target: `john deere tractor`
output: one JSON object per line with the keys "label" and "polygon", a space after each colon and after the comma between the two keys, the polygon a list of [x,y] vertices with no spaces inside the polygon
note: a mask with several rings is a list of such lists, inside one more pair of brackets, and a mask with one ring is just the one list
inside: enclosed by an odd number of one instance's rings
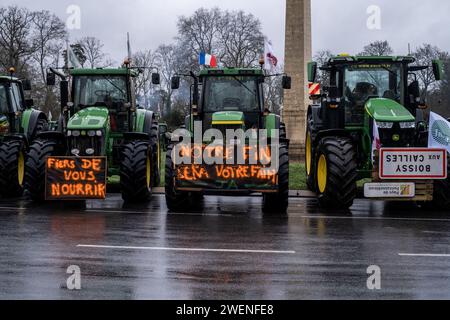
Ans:
{"label": "john deere tractor", "polygon": [[[61,156],[77,159],[103,157],[107,157],[107,176],[109,182],[119,180],[123,199],[127,202],[148,200],[153,187],[159,185],[159,141],[158,124],[154,112],[137,107],[133,79],[139,75],[138,70],[127,66],[117,69],[71,69],[68,76],[57,70],[52,69],[48,72],[47,85],[55,85],[56,75],[60,77],[62,115],[59,121],[57,130],[40,134],[30,147],[26,165],[26,187],[32,199],[38,201],[45,200],[46,173],[46,162],[48,157]],[[153,84],[159,84],[159,74],[153,74]]]}
{"label": "john deere tractor", "polygon": [[[432,67],[436,80],[441,80],[443,71],[442,61],[434,61],[432,66],[417,66],[413,57],[356,57],[342,55],[332,58],[320,68],[329,83],[323,83],[323,92],[310,98],[314,101],[309,107],[307,114],[306,149],[306,171],[308,188],[318,194],[320,204],[324,207],[346,209],[352,205],[357,193],[357,181],[367,179],[364,188],[364,197],[379,199],[409,201],[414,201],[427,207],[450,208],[450,182],[447,176],[448,163],[446,150],[428,148],[429,125],[426,119],[426,103],[422,100],[416,72]],[[308,65],[309,82],[316,82],[317,64],[313,62]]]}
{"label": "john deere tractor", "polygon": [[38,133],[47,129],[47,118],[44,113],[33,108],[34,102],[30,99],[25,99],[24,90],[32,90],[29,81],[22,81],[11,76],[0,76],[0,195],[7,197],[18,197],[22,196],[24,189],[25,157],[29,145],[37,135]]}
{"label": "john deere tractor", "polygon": [[[289,157],[288,152],[289,142],[286,138],[285,127],[280,118],[264,107],[263,83],[266,76],[261,69],[219,68],[202,70],[199,75],[193,73],[182,75],[191,79],[191,111],[185,122],[184,132],[175,132],[167,153],[165,175],[165,184],[166,200],[169,210],[177,212],[189,210],[199,205],[204,195],[218,195],[235,196],[263,193],[263,211],[269,213],[285,213],[288,207],[289,185]],[[273,170],[267,169],[267,164],[262,164],[261,154],[254,157],[243,151],[245,161],[241,162],[230,160],[234,151],[245,149],[248,153],[254,149],[261,148],[261,132],[267,128],[268,145],[272,149],[256,150],[270,157],[270,150],[277,150],[272,154],[279,166]],[[180,75],[172,78],[172,89],[178,89],[180,85]],[[291,78],[283,76],[283,88],[290,89]],[[235,138],[233,132],[247,133],[244,139]],[[181,156],[192,162],[188,163],[175,160]],[[182,142],[177,141],[178,133],[184,137]],[[208,157],[214,157],[214,160],[204,160]],[[257,144],[249,142],[252,137]],[[250,158],[256,160],[251,163]]]}

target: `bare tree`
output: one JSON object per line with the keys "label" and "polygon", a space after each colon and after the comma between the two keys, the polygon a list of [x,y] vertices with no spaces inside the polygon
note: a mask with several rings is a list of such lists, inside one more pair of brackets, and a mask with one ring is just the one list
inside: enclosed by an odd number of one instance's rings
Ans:
{"label": "bare tree", "polygon": [[141,51],[134,54],[133,59],[134,66],[142,68],[140,76],[136,78],[135,84],[138,95],[144,99],[144,104],[145,108],[150,108],[149,98],[151,91],[151,77],[153,69],[156,65],[155,62],[156,58],[154,53],[150,49],[145,51]]}
{"label": "bare tree", "polygon": [[175,45],[160,45],[156,51],[155,61],[158,66],[161,77],[162,83],[162,87],[166,93],[165,106],[165,111],[170,112],[172,103],[172,98],[174,93],[171,87],[171,79],[176,73],[180,72],[180,66],[182,66],[182,63],[180,63],[180,48]]}
{"label": "bare tree", "polygon": [[[447,60],[449,57],[449,53],[441,50],[437,47],[430,44],[424,44],[413,52],[413,56],[415,57],[416,61],[416,65],[425,66],[431,66],[433,60],[438,59],[443,60]],[[416,73],[422,88],[422,98],[426,99],[429,93],[429,91],[434,89],[432,85],[435,83],[435,78],[433,72],[431,68],[427,68],[427,69],[419,71]]]}
{"label": "bare tree", "polygon": [[247,14],[241,10],[237,12],[224,12],[220,21],[218,29],[219,29],[218,40],[222,54],[221,61],[226,67],[250,67],[256,63],[257,63],[263,51],[264,43],[264,36],[262,32],[261,22],[251,14]]}
{"label": "bare tree", "polygon": [[[322,67],[324,65],[334,56],[336,56],[329,50],[320,50],[315,54],[313,60],[318,63],[318,67]],[[324,86],[329,86],[329,81],[330,81],[328,73],[320,70],[318,70],[317,74],[317,78],[316,82],[320,83]]]}
{"label": "bare tree", "polygon": [[47,11],[41,11],[35,13],[33,17],[33,28],[32,35],[34,51],[32,55],[35,61],[38,63],[41,74],[42,82],[45,83],[46,70],[48,66],[55,63],[55,59],[58,55],[61,49],[67,34],[64,23],[61,19]]}
{"label": "bare tree", "polygon": [[233,67],[248,67],[257,62],[263,50],[264,42],[264,37],[261,30],[261,24],[259,20],[251,14],[247,14],[242,11],[223,11],[217,8],[209,9],[201,8],[189,17],[182,16],[178,22],[178,41],[180,45],[185,51],[189,53],[189,60],[192,65],[197,65],[198,57],[201,52],[211,53],[217,56],[218,60],[226,66]]}
{"label": "bare tree", "polygon": [[364,47],[363,51],[357,55],[361,56],[385,56],[392,55],[394,51],[393,50],[388,41],[375,41]]}
{"label": "bare tree", "polygon": [[14,67],[17,71],[19,75],[24,75],[27,63],[31,56],[34,50],[30,35],[34,14],[25,8],[20,8],[16,6],[12,6],[7,8],[0,8],[0,51],[1,49],[0,62],[1,66],[6,70],[10,67]]}
{"label": "bare tree", "polygon": [[77,42],[83,49],[86,57],[86,61],[90,66],[92,68],[100,67],[103,63],[106,56],[103,51],[104,46],[100,40],[94,37],[84,37]]}
{"label": "bare tree", "polygon": [[198,60],[198,55],[202,52],[213,53],[217,54],[220,58],[218,41],[217,37],[219,32],[219,23],[221,20],[222,12],[218,7],[210,10],[204,8],[200,8],[191,17],[181,16],[177,23],[179,35],[177,39],[190,54],[193,63]]}

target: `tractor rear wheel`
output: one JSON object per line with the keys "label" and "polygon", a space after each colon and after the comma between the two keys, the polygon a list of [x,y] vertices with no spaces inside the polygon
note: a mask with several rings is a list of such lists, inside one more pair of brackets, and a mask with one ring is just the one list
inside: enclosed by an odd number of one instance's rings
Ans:
{"label": "tractor rear wheel", "polygon": [[172,155],[174,147],[174,145],[169,145],[166,156],[165,173],[165,192],[166,204],[169,211],[174,212],[183,212],[190,211],[192,207],[192,200],[188,192],[181,192],[176,190],[175,185],[176,173],[174,168],[174,164],[172,159]]}
{"label": "tractor rear wheel", "polygon": [[312,137],[312,133],[310,128],[308,124],[306,133],[305,154],[305,162],[306,180],[306,184],[308,189],[313,192],[317,192],[316,180],[315,171],[316,173],[315,167],[315,163],[314,158],[315,160]]}
{"label": "tractor rear wheel", "polygon": [[319,202],[322,207],[332,209],[348,209],[352,206],[357,194],[357,169],[356,156],[353,144],[350,139],[341,137],[324,138],[320,143],[317,150],[316,163],[316,183],[319,195]]}
{"label": "tractor rear wheel", "polygon": [[0,147],[0,194],[9,198],[22,197],[24,190],[25,164],[26,151],[24,142],[19,140],[14,140],[3,143]]}
{"label": "tractor rear wheel", "polygon": [[267,214],[272,214],[276,213],[281,214],[286,214],[288,209],[289,201],[289,154],[288,149],[286,145],[280,145],[279,158],[278,183],[278,192],[273,194],[269,193],[263,195],[263,212]]}
{"label": "tractor rear wheel", "polygon": [[[431,204],[432,207],[439,210],[450,210],[450,176],[446,179],[447,180],[439,180],[435,181],[434,186],[433,202]],[[448,162],[448,168],[449,176],[450,174],[450,162]]]}
{"label": "tractor rear wheel", "polygon": [[25,175],[25,188],[28,192],[30,197],[33,201],[40,202],[45,201],[45,182],[46,162],[48,157],[59,155],[57,142],[53,140],[41,139],[36,139],[31,145],[27,155]]}
{"label": "tractor rear wheel", "polygon": [[122,193],[122,197],[125,202],[142,202],[149,201],[152,193],[153,178],[154,178],[152,171],[154,167],[153,162],[152,149],[148,141],[135,141],[124,145],[122,152],[122,159],[120,167],[120,181]]}

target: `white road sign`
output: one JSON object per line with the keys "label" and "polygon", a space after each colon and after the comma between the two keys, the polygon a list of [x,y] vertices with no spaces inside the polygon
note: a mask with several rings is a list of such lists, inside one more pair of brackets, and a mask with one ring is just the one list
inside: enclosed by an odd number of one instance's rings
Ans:
{"label": "white road sign", "polygon": [[409,179],[413,180],[442,179],[447,179],[447,151],[443,149],[411,148],[384,148],[380,150],[380,179]]}
{"label": "white road sign", "polygon": [[368,183],[364,185],[364,196],[367,198],[411,198],[415,197],[415,183]]}

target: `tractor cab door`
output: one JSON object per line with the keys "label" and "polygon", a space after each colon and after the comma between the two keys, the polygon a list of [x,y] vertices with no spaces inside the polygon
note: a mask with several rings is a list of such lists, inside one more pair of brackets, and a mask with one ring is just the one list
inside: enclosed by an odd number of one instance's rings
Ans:
{"label": "tractor cab door", "polygon": [[24,98],[19,83],[12,82],[9,87],[9,98],[10,102],[9,107],[10,105],[9,112],[9,120],[12,132],[20,132],[20,121],[16,121],[17,115],[23,110],[24,104]]}

